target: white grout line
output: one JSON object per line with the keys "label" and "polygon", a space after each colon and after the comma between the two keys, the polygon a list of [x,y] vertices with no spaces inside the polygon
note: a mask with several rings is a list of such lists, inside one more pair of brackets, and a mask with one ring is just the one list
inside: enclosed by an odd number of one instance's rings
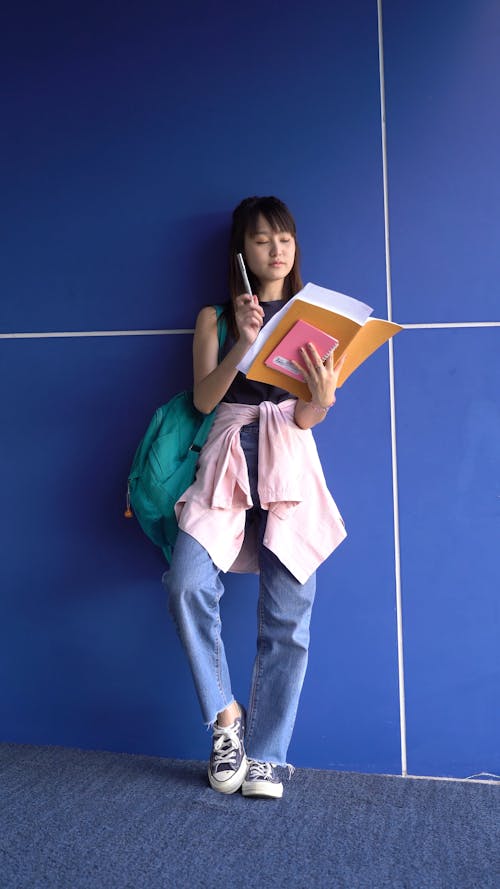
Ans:
{"label": "white grout line", "polygon": [[[139,336],[172,335],[180,335],[193,334],[195,329],[187,328],[185,329],[151,329],[129,330],[106,330],[51,332],[22,332],[0,333],[0,339],[26,339],[49,338],[73,338],[96,337]],[[490,322],[466,322],[410,323],[400,325],[405,329],[442,329],[465,328],[500,327],[500,320]]]}
{"label": "white grout line", "polygon": [[[389,341],[389,370],[391,449],[393,499],[394,557],[397,627],[398,678],[399,694],[401,766],[402,777],[407,776],[407,752],[403,635],[399,520],[396,434],[396,419],[393,340]],[[386,270],[387,312],[388,320],[392,320],[392,302],[389,213],[387,160],[386,115],[383,40],[382,0],[377,0],[378,21],[379,59],[382,153],[383,175],[384,215]]]}
{"label": "white grout line", "polygon": [[[175,335],[193,334],[195,329],[143,329],[139,330],[105,330],[83,331],[49,332],[17,332],[0,334],[0,339],[32,339],[101,337]],[[407,324],[401,325],[404,329],[428,329],[490,327],[500,327],[500,321],[496,322],[455,322]]]}
{"label": "white grout line", "polygon": [[80,337],[135,336],[194,334],[194,329],[147,329],[143,330],[76,331],[64,332],[54,332],[4,333],[0,334],[0,339],[24,339],[47,338],[69,338]]}
{"label": "white grout line", "polygon": [[500,321],[494,321],[492,322],[454,322],[432,323],[407,324],[401,325],[406,329],[431,329],[454,328],[492,327],[500,327]]}

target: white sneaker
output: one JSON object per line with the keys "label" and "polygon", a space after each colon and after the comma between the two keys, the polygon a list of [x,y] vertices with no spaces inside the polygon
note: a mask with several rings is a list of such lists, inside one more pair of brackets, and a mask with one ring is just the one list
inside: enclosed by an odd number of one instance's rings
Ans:
{"label": "white sneaker", "polygon": [[219,726],[216,722],[213,729],[213,745],[208,770],[208,776],[211,787],[220,792],[228,794],[234,793],[241,787],[248,769],[248,763],[244,749],[245,711],[241,707],[241,715],[229,726]]}
{"label": "white sneaker", "polygon": [[272,763],[253,760],[248,760],[249,766],[247,774],[241,788],[243,796],[254,796],[278,799],[282,797],[283,793],[283,785],[278,776],[277,769]]}

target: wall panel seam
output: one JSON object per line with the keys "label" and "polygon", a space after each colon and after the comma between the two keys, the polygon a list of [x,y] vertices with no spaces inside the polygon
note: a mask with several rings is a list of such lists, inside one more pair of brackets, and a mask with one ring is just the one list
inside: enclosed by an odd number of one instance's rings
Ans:
{"label": "wall panel seam", "polygon": [[[148,329],[126,330],[102,330],[80,331],[20,332],[0,333],[0,339],[74,338],[80,338],[130,336],[148,336],[191,335],[195,332],[193,328],[184,329]],[[411,323],[401,324],[403,328],[408,330],[429,329],[487,328],[500,327],[500,321],[492,321],[490,322],[445,322]]]}
{"label": "wall panel seam", "polygon": [[0,339],[23,339],[46,338],[69,338],[119,336],[143,336],[166,335],[182,335],[194,333],[194,329],[144,329],[142,330],[104,330],[82,331],[40,332],[24,332],[4,333],[0,334]]}
{"label": "wall panel seam", "polygon": [[[401,771],[403,776],[407,775],[406,711],[405,692],[403,633],[401,577],[398,490],[398,475],[396,437],[395,381],[394,372],[394,348],[392,338],[389,342],[389,362],[388,366],[389,376],[391,455],[393,505],[394,561],[395,595],[396,599],[396,621],[400,734]],[[388,181],[386,118],[384,60],[383,33],[382,0],[377,0],[379,68],[380,104],[382,153],[384,223],[386,275],[387,316],[392,321],[392,299]]]}

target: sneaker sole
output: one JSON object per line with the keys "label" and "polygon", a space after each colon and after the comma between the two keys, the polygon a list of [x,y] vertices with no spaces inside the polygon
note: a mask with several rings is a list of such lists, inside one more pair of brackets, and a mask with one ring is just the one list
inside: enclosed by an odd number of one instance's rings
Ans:
{"label": "sneaker sole", "polygon": [[279,799],[283,796],[283,787],[282,783],[271,783],[268,781],[263,780],[259,781],[243,782],[242,787],[242,795],[248,797],[257,797]]}
{"label": "sneaker sole", "polygon": [[248,763],[246,757],[243,757],[242,761],[238,770],[232,777],[224,781],[218,781],[212,774],[209,767],[208,776],[210,786],[215,790],[222,793],[229,794],[235,793],[242,785],[248,771]]}

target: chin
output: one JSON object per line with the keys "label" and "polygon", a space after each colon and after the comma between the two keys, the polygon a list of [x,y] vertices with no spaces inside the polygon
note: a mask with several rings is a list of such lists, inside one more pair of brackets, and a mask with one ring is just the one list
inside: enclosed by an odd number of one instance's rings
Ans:
{"label": "chin", "polygon": [[289,275],[290,270],[285,268],[279,268],[273,269],[268,270],[267,276],[268,280],[279,280],[284,279]]}

